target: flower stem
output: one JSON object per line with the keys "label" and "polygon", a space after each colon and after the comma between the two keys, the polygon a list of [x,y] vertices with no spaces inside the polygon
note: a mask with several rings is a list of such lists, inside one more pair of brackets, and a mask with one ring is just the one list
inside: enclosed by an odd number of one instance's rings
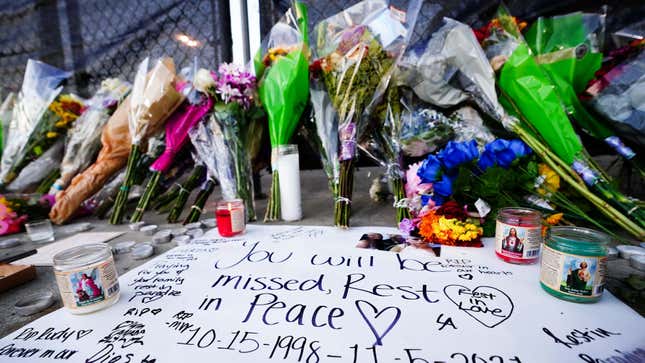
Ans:
{"label": "flower stem", "polygon": [[270,193],[266,211],[265,213],[264,222],[278,221],[281,217],[280,192],[279,179],[278,170],[274,170],[272,176],[272,181]]}
{"label": "flower stem", "polygon": [[521,127],[515,127],[513,131],[519,135],[521,139],[539,155],[558,175],[595,206],[604,214],[617,224],[627,231],[640,239],[645,238],[645,230],[626,217],[620,212],[614,208],[608,203],[589,191],[584,184],[582,185],[576,181],[573,177],[561,167],[562,161],[554,155],[553,158],[547,153],[543,152],[545,148],[540,142]]}
{"label": "flower stem", "polygon": [[351,214],[351,203],[353,188],[354,164],[353,159],[340,161],[340,169],[339,192],[338,198],[335,201],[334,221],[336,226],[342,228],[348,228]]}
{"label": "flower stem", "polygon": [[188,215],[184,221],[183,224],[193,223],[198,221],[202,214],[206,202],[210,196],[213,192],[215,186],[215,182],[211,179],[209,179],[206,184],[205,188],[200,191],[195,200]]}
{"label": "flower stem", "polygon": [[181,186],[173,207],[170,212],[167,219],[169,223],[175,223],[178,221],[191,192],[197,187],[200,180],[202,179],[206,172],[206,169],[204,165],[198,164],[194,169],[190,176]]}
{"label": "flower stem", "polygon": [[121,224],[124,216],[125,208],[130,188],[134,182],[134,175],[136,171],[135,164],[136,166],[141,155],[141,152],[138,145],[134,144],[131,147],[131,151],[128,159],[126,173],[124,181],[119,191],[115,200],[114,209],[110,219],[110,224]]}
{"label": "flower stem", "polygon": [[[400,177],[391,176],[391,181],[393,188],[393,192],[395,200],[395,205],[397,204],[406,197],[404,187],[403,179]],[[410,218],[409,210],[407,207],[397,206],[396,211],[396,219],[397,225],[405,218]]]}
{"label": "flower stem", "polygon": [[142,218],[144,213],[148,206],[152,197],[156,192],[159,186],[159,182],[161,177],[161,171],[154,171],[152,174],[143,194],[139,200],[136,208],[130,220],[131,223],[139,222]]}

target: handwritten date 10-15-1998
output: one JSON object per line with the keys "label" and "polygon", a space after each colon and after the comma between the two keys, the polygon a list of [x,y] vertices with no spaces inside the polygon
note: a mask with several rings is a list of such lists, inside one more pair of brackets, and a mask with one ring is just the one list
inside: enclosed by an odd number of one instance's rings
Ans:
{"label": "handwritten date 10-15-1998", "polygon": [[453,353],[445,360],[429,357],[433,354],[424,355],[422,349],[408,348],[403,348],[399,356],[386,357],[376,346],[362,348],[355,344],[339,351],[324,353],[322,345],[318,340],[313,340],[307,337],[281,336],[265,341],[259,332],[236,330],[221,338],[214,329],[204,329],[200,327],[194,327],[181,333],[189,338],[181,340],[176,344],[192,346],[199,349],[213,349],[234,351],[241,354],[247,354],[257,352],[272,360],[283,360],[308,363],[331,362],[347,362],[356,363],[363,362],[374,363],[394,361],[412,363],[522,363],[517,356],[507,358],[497,355],[486,356],[475,353],[469,354],[457,352]]}

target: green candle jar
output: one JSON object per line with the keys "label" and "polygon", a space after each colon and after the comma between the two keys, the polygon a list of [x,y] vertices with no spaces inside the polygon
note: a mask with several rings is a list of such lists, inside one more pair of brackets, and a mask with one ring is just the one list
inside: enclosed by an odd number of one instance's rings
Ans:
{"label": "green candle jar", "polygon": [[599,301],[603,292],[606,269],[608,235],[594,230],[576,227],[551,227],[545,241],[541,259],[540,282],[542,288],[552,295],[564,300],[581,303],[591,303]]}

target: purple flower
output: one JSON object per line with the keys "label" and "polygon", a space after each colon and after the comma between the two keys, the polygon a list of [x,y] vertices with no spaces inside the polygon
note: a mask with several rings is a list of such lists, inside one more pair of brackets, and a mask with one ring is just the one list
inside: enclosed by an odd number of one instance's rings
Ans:
{"label": "purple flower", "polygon": [[216,81],[216,91],[225,103],[235,102],[247,109],[252,105],[256,96],[256,80],[255,76],[238,65],[228,63],[224,63],[219,66],[218,71],[219,75],[212,76]]}
{"label": "purple flower", "polygon": [[408,234],[411,232],[416,228],[413,221],[411,219],[405,218],[401,220],[401,222],[399,224],[399,229],[403,232]]}

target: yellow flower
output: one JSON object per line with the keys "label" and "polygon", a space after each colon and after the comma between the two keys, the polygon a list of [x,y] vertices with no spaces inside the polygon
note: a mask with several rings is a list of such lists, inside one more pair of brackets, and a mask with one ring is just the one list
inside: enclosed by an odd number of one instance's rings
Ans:
{"label": "yellow flower", "polygon": [[59,134],[57,132],[53,132],[49,131],[51,132],[47,132],[46,137],[49,138],[54,138],[58,137]]}
{"label": "yellow flower", "polygon": [[538,168],[539,177],[542,181],[537,188],[537,192],[541,195],[549,195],[557,191],[560,187],[560,177],[547,165],[543,163],[539,163]]}
{"label": "yellow flower", "polygon": [[557,214],[553,214],[547,217],[545,221],[548,225],[557,225],[561,221],[563,217],[563,213],[555,213]]}

